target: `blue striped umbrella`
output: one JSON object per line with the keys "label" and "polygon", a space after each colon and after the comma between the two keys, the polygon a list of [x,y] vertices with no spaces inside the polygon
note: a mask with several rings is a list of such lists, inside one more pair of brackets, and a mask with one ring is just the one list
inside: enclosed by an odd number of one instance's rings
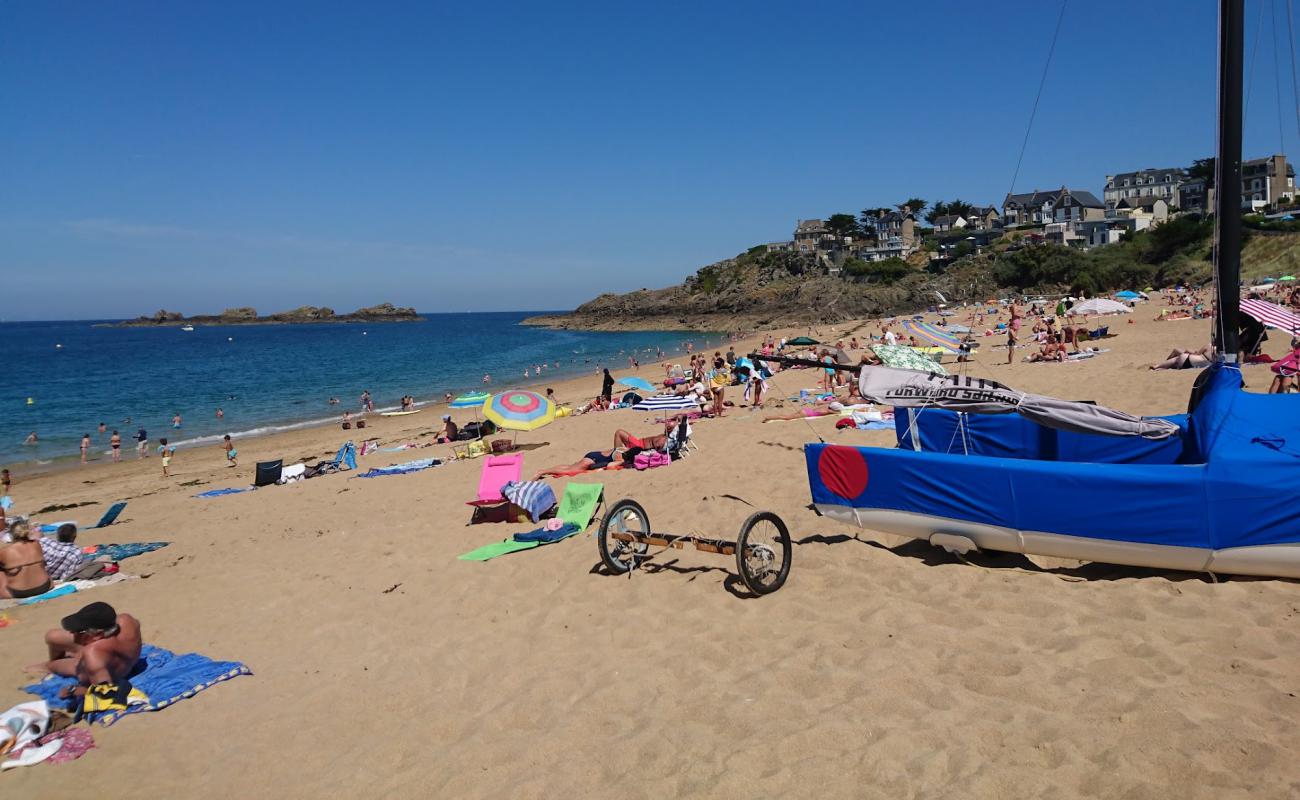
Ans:
{"label": "blue striped umbrella", "polygon": [[462,395],[456,398],[449,404],[451,408],[477,408],[483,406],[488,400],[490,396],[487,392],[471,392]]}

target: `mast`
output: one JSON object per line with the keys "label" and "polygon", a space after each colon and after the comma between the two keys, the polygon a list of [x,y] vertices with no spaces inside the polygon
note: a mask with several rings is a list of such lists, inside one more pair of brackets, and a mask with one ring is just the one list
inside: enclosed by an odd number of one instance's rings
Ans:
{"label": "mast", "polygon": [[1219,357],[1225,363],[1236,363],[1238,359],[1238,324],[1241,244],[1242,240],[1241,185],[1243,53],[1244,45],[1243,16],[1244,0],[1219,0],[1218,120],[1216,165],[1215,232],[1217,311],[1215,326]]}

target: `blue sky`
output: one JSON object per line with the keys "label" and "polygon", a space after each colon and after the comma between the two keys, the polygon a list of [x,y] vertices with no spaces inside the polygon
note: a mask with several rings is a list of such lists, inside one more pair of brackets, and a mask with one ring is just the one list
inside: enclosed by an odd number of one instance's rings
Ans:
{"label": "blue sky", "polygon": [[[796,219],[899,202],[912,195],[997,204],[1007,190],[1056,17],[1055,3],[382,3],[64,3],[51,1],[0,5],[0,319],[130,317],[163,307],[198,314],[248,304],[267,312],[309,303],[344,310],[385,300],[429,311],[564,308],[606,291],[671,285],[701,266],[761,242],[787,238]],[[1213,151],[1215,4],[1208,1],[1086,2],[1072,0],[1016,190],[1068,185],[1098,192],[1107,172],[1187,163]],[[1266,38],[1257,53],[1247,127],[1247,157],[1278,150],[1272,47]],[[1285,143],[1298,151],[1283,3],[1277,20]],[[1249,60],[1259,5],[1247,3]]]}

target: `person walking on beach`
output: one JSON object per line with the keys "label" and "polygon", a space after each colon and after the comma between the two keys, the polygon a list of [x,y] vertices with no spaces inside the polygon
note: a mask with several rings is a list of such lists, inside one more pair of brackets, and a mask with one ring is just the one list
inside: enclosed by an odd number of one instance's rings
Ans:
{"label": "person walking on beach", "polygon": [[90,435],[87,433],[82,436],[80,445],[81,459],[82,464],[87,464],[87,456],[90,445]]}
{"label": "person walking on beach", "polygon": [[228,433],[223,439],[226,458],[228,463],[228,467],[237,467],[237,451],[234,447],[231,437]]}
{"label": "person walking on beach", "polygon": [[169,466],[171,459],[175,452],[175,447],[169,447],[167,437],[160,438],[159,454],[162,464],[162,473],[163,477],[170,477]]}
{"label": "person walking on beach", "polygon": [[112,452],[112,459],[114,463],[120,463],[121,436],[116,429],[112,431],[110,439],[110,445]]}
{"label": "person walking on beach", "polygon": [[606,402],[612,401],[612,391],[615,382],[607,367],[603,371],[603,377],[601,395]]}

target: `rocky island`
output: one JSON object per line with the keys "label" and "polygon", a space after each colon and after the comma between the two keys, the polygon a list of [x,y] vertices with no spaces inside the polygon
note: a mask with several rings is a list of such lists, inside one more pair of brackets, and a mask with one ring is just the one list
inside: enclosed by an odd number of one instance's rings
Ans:
{"label": "rocky island", "polygon": [[411,307],[395,307],[390,302],[363,308],[348,314],[336,314],[333,309],[326,307],[305,306],[260,317],[252,307],[229,308],[216,315],[198,315],[187,317],[179,312],[160,310],[152,315],[115,323],[107,323],[113,327],[178,327],[188,325],[228,326],[233,325],[281,324],[405,322],[420,321],[424,319]]}

